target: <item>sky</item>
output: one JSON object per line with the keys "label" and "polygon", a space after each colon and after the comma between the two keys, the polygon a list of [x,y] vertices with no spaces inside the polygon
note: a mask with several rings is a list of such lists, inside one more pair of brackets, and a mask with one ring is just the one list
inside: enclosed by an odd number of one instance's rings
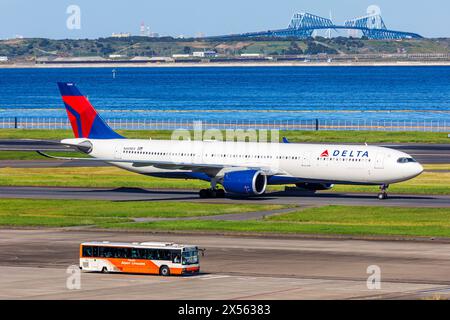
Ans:
{"label": "sky", "polygon": [[[313,1],[299,0],[228,0],[224,1],[204,0],[173,0],[169,1],[159,0],[130,0],[126,1],[100,0],[0,0],[0,39],[13,38],[18,35],[26,37],[40,37],[57,39],[70,38],[94,38],[110,36],[114,32],[129,32],[134,35],[138,35],[141,22],[145,22],[152,32],[156,32],[162,35],[179,36],[177,35],[194,36],[201,33],[207,36],[285,28],[294,12],[304,11],[328,18],[331,12],[334,22],[340,25],[347,19],[364,15],[369,5],[379,5],[384,21],[389,29],[419,33],[426,37],[450,37],[450,1],[446,0],[328,0]],[[81,12],[79,29],[77,23],[67,11],[70,5],[77,5]],[[68,18],[70,23],[70,28],[66,27]]]}

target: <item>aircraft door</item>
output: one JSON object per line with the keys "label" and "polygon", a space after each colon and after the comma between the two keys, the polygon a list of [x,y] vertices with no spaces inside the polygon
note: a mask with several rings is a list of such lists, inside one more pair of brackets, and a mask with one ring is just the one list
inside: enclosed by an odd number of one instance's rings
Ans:
{"label": "aircraft door", "polygon": [[382,153],[378,153],[376,157],[375,162],[374,168],[377,169],[383,169],[384,167],[384,154]]}
{"label": "aircraft door", "polygon": [[122,159],[123,151],[123,146],[121,144],[117,144],[115,147],[114,159]]}
{"label": "aircraft door", "polygon": [[311,165],[311,158],[310,160],[311,155],[310,152],[306,152],[302,154],[301,159],[301,163],[302,167],[310,167]]}

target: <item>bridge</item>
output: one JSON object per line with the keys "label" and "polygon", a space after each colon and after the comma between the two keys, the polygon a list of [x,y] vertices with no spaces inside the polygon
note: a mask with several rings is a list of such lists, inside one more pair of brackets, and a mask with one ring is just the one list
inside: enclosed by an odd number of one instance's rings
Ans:
{"label": "bridge", "polygon": [[231,38],[235,37],[244,38],[269,37],[291,37],[301,39],[306,39],[313,36],[314,31],[319,30],[338,30],[342,29],[349,30],[356,30],[361,32],[363,37],[370,39],[381,40],[416,39],[424,38],[415,33],[391,30],[387,28],[382,18],[380,11],[378,7],[369,7],[367,16],[365,16],[345,21],[344,25],[336,25],[332,20],[308,13],[304,12],[294,14],[287,28],[281,29],[230,35],[214,37],[212,38]]}

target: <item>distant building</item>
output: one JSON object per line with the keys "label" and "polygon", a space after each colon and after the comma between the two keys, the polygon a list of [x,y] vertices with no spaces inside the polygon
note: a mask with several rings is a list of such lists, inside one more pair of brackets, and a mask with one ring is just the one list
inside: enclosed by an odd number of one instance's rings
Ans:
{"label": "distant building", "polygon": [[175,58],[188,58],[191,56],[188,54],[173,54],[172,57]]}
{"label": "distant building", "polygon": [[0,56],[0,62],[8,62],[8,57],[6,56]]}
{"label": "distant building", "polygon": [[140,26],[139,31],[140,36],[145,36],[146,34],[145,35],[146,29],[145,22],[142,21]]}
{"label": "distant building", "polygon": [[130,61],[148,62],[152,61],[150,59],[150,57],[138,56],[137,56],[132,58],[131,57]]}
{"label": "distant building", "polygon": [[87,56],[83,57],[59,57],[52,60],[54,62],[58,62],[62,63],[67,62],[69,63],[74,62],[81,62],[79,63],[86,62],[97,62],[108,61],[104,58],[99,56]]}
{"label": "distant building", "polygon": [[193,52],[193,56],[195,57],[208,58],[217,57],[217,52],[215,51],[195,51],[197,52]]}
{"label": "distant building", "polygon": [[263,55],[259,53],[245,53],[241,54],[241,57],[250,58],[258,58],[263,57]]}
{"label": "distant building", "polygon": [[173,58],[167,57],[152,57],[151,56],[150,61],[155,62],[173,62],[174,60]]}
{"label": "distant building", "polygon": [[117,38],[126,38],[131,37],[131,33],[112,33],[112,36],[110,37]]}
{"label": "distant building", "polygon": [[173,62],[174,59],[169,57],[149,57],[137,56],[129,60],[135,62],[144,62],[142,63],[149,62]]}
{"label": "distant building", "polygon": [[124,55],[116,54],[110,54],[109,57],[111,59],[118,59],[126,57]]}
{"label": "distant building", "polygon": [[155,38],[159,37],[159,34],[155,32],[151,32],[150,27],[145,25],[145,22],[141,22],[141,24],[139,30],[139,35],[143,37],[148,37]]}

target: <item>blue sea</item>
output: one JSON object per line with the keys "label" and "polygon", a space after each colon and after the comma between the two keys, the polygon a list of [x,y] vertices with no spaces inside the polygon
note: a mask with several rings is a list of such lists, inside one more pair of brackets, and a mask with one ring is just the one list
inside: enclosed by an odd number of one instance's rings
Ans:
{"label": "blue sea", "polygon": [[259,120],[263,121],[280,120],[328,119],[407,120],[450,120],[450,67],[403,67],[207,67],[117,68],[113,79],[113,68],[29,69],[0,69],[0,117],[31,117],[65,117],[65,111],[56,85],[57,81],[75,82],[105,118],[126,118],[208,120]]}

